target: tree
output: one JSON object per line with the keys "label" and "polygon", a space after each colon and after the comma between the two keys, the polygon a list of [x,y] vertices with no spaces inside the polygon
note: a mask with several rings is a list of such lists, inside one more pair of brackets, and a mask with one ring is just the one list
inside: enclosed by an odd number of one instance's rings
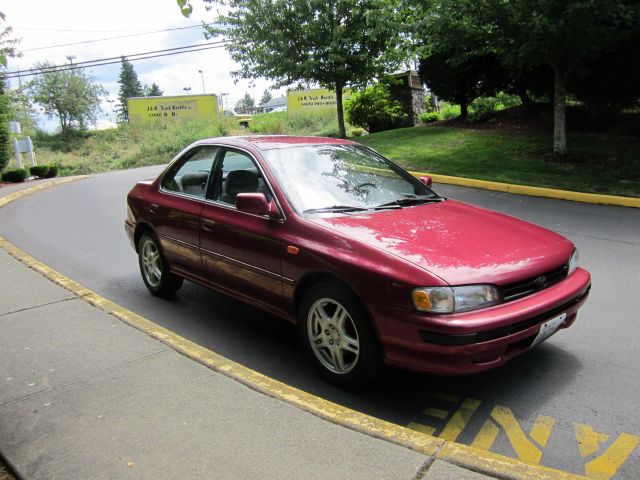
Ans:
{"label": "tree", "polygon": [[95,124],[100,109],[101,97],[106,96],[107,92],[93,77],[85,73],[83,69],[68,69],[57,67],[45,62],[34,66],[41,72],[28,85],[33,101],[41,106],[48,117],[57,117],[60,123],[62,134],[66,135],[71,129],[76,128],[84,129],[90,124]]}
{"label": "tree", "polygon": [[162,96],[163,92],[158,85],[154,82],[151,86],[145,85],[143,89],[144,91],[144,96],[150,97],[151,96]]}
{"label": "tree", "polygon": [[238,112],[242,113],[246,113],[251,111],[254,107],[254,101],[252,97],[247,92],[243,98],[236,103],[235,108]]}
{"label": "tree", "polygon": [[[335,91],[338,123],[341,138],[346,136],[342,99],[345,87],[363,85],[382,74],[392,59],[390,52],[403,42],[399,32],[400,19],[396,3],[389,0],[334,0],[330,2],[319,0],[204,0],[210,3],[225,3],[228,13],[220,15],[206,27],[209,37],[221,33],[230,42],[226,48],[234,60],[239,63],[240,69],[232,73],[237,77],[246,78],[265,77],[274,80],[276,87],[287,86],[298,82],[315,83]],[[183,12],[190,6],[188,0],[178,0]]]}
{"label": "tree", "polygon": [[597,128],[603,126],[611,115],[623,108],[631,108],[640,97],[640,62],[630,61],[637,53],[637,49],[640,44],[640,22],[637,22],[634,36],[620,43],[611,54],[604,55],[577,68],[569,76],[567,83],[568,90],[585,103],[589,109],[592,122]]}
{"label": "tree", "polygon": [[4,77],[4,73],[0,72],[0,172],[8,165],[10,157],[9,148],[9,135],[8,124],[9,120],[8,116],[9,108],[9,99],[5,91],[6,87],[6,82]]}
{"label": "tree", "polygon": [[[9,161],[10,156],[9,149],[9,133],[8,129],[9,113],[9,98],[6,92],[6,84],[4,72],[0,70],[0,171],[5,168]],[[11,26],[3,26],[0,32],[0,69],[6,68],[8,58],[19,56],[16,47],[18,40],[10,38],[12,31]],[[6,20],[4,13],[0,12],[0,22],[3,24]]]}
{"label": "tree", "polygon": [[262,100],[261,98],[260,105],[264,105],[270,101],[273,97],[269,90],[267,89],[265,89],[263,93]]}
{"label": "tree", "polygon": [[120,86],[118,95],[119,103],[117,107],[119,119],[124,122],[128,121],[128,104],[127,100],[130,98],[144,96],[143,88],[134,69],[132,64],[123,56],[118,82]]}
{"label": "tree", "polygon": [[506,71],[501,65],[497,57],[493,53],[473,55],[462,51],[458,47],[457,51],[440,51],[420,60],[419,67],[419,72],[422,79],[437,96],[447,101],[458,103],[461,108],[461,118],[467,118],[469,106],[473,100],[481,96],[491,96],[508,87]]}
{"label": "tree", "polygon": [[516,0],[508,2],[490,2],[485,14],[485,24],[490,24],[489,18],[495,19],[496,44],[503,59],[516,67],[547,65],[554,71],[554,154],[562,156],[566,153],[566,131],[565,110],[567,90],[567,78],[576,68],[588,61],[610,52],[616,44],[628,36],[633,17],[633,8],[629,1],[621,0]]}
{"label": "tree", "polygon": [[[9,38],[12,33],[12,27],[8,26],[3,26],[0,31],[0,65],[6,68],[8,58],[22,55],[16,50],[16,46],[19,41],[18,39]],[[6,16],[0,11],[0,23],[6,22]]]}

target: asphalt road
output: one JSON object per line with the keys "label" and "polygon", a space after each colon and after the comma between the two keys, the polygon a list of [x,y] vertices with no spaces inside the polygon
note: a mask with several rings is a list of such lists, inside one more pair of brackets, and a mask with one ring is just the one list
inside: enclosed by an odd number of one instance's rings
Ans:
{"label": "asphalt road", "polygon": [[160,300],[148,294],[139,275],[136,257],[125,236],[123,223],[126,213],[125,196],[136,180],[155,178],[161,167],[151,167],[101,175],[34,194],[2,208],[0,219],[0,235],[40,260],[87,287],[173,331],[250,368],[337,403],[406,426],[505,455],[596,478],[640,479],[640,330],[638,326],[640,271],[640,209],[591,205],[441,185],[435,187],[438,193],[523,218],[561,233],[573,241],[580,249],[581,263],[594,276],[591,296],[572,328],[561,331],[539,347],[495,371],[468,377],[440,378],[390,370],[383,380],[354,393],[333,388],[318,378],[298,347],[295,329],[282,321],[224,296],[186,282],[174,300]]}

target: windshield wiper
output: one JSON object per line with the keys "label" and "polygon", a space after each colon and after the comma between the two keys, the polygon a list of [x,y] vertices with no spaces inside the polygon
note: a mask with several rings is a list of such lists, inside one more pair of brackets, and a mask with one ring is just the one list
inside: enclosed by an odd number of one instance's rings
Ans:
{"label": "windshield wiper", "polygon": [[354,212],[365,211],[369,210],[369,208],[353,206],[341,205],[336,205],[332,206],[319,208],[315,208],[304,210],[303,213],[331,213],[335,212],[340,213]]}
{"label": "windshield wiper", "polygon": [[394,200],[394,201],[382,204],[375,208],[380,208],[394,206],[401,206],[399,207],[408,206],[429,203],[437,203],[446,200],[446,197],[418,196],[412,196],[410,197],[402,198]]}

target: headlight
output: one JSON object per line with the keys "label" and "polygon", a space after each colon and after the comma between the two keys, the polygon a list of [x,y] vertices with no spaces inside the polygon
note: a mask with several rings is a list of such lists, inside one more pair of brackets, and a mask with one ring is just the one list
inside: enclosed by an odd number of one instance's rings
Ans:
{"label": "headlight", "polygon": [[577,248],[574,248],[573,252],[569,260],[568,265],[568,272],[567,276],[571,275],[577,268],[578,264],[579,256]]}
{"label": "headlight", "polygon": [[469,311],[494,305],[500,302],[500,296],[496,287],[489,285],[473,285],[469,286],[445,287],[427,287],[414,289],[412,293],[412,297],[416,310],[435,313],[449,313]]}

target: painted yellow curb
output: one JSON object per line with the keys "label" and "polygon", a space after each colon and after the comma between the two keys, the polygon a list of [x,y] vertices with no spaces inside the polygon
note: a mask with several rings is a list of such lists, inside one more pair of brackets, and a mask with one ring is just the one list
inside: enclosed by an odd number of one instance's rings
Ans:
{"label": "painted yellow curb", "polygon": [[504,183],[443,175],[417,172],[409,172],[414,176],[418,178],[421,176],[431,176],[434,182],[439,183],[457,185],[524,195],[567,200],[585,203],[612,205],[622,206],[636,208],[640,208],[640,198],[585,193],[547,188]]}
{"label": "painted yellow curb", "polygon": [[89,178],[85,174],[80,176],[61,177],[50,180],[36,182],[36,184],[14,192],[6,196],[0,198],[0,208],[11,202],[16,200],[22,197],[53,186],[67,183],[86,178]]}
{"label": "painted yellow curb", "polygon": [[354,430],[410,449],[430,457],[451,463],[473,471],[499,478],[525,480],[577,480],[585,477],[538,465],[527,464],[515,459],[444,440],[355,411],[290,386],[241,365],[195,343],[123,307],[88,289],[37,260],[0,236],[0,247],[18,260],[55,283],[70,291],[88,303],[158,340],[180,353],[261,393],[283,401],[321,418]]}

